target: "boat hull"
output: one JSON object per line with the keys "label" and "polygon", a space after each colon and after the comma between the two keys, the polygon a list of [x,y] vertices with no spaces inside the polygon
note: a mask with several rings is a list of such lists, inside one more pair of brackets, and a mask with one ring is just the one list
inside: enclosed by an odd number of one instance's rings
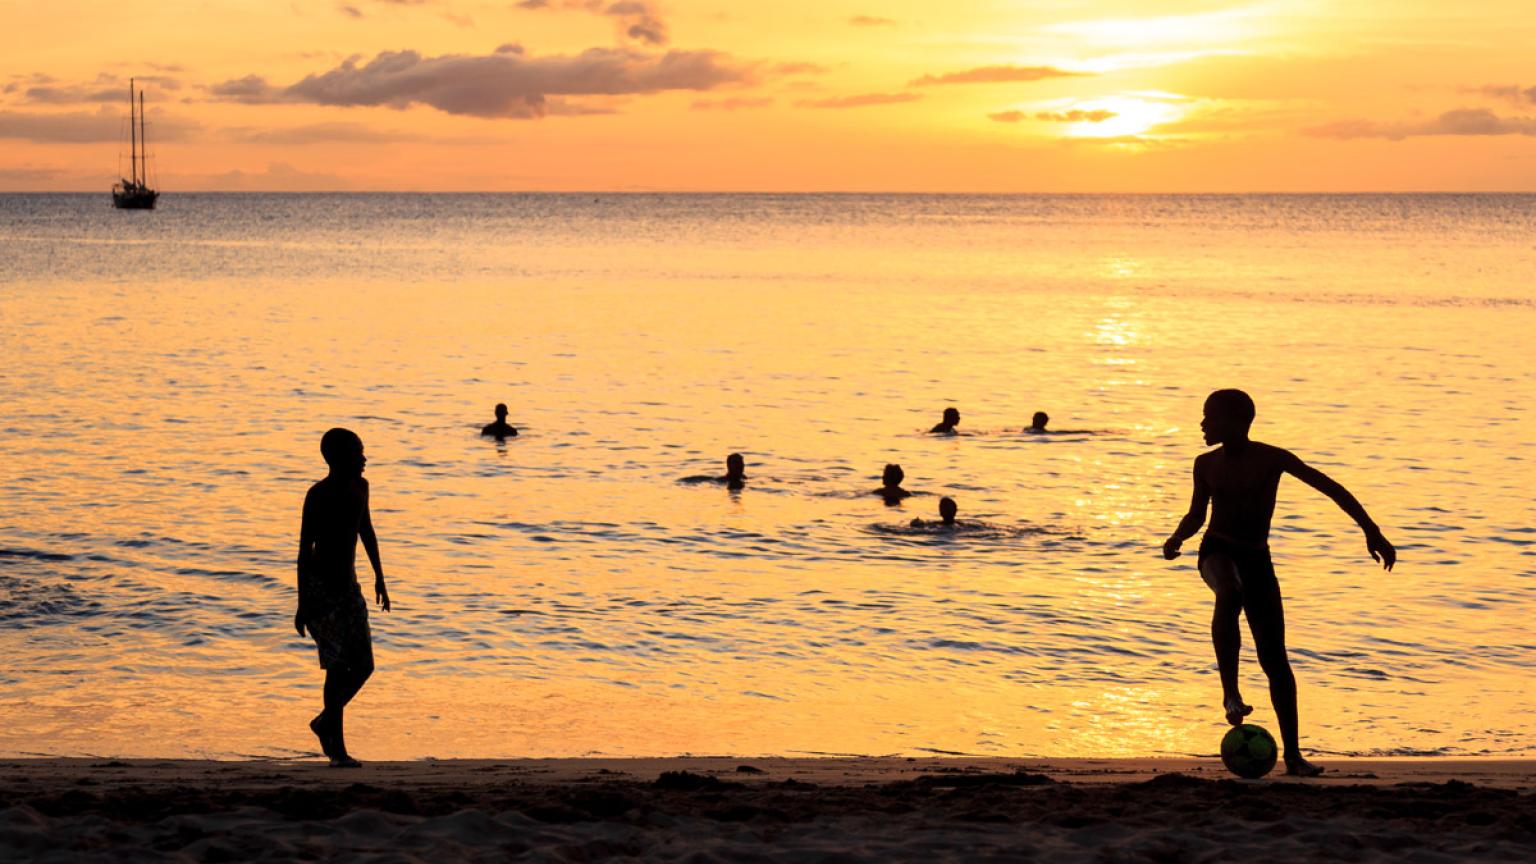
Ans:
{"label": "boat hull", "polygon": [[113,193],[113,205],[118,209],[125,209],[148,210],[154,209],[158,196],[158,192],[150,190],[132,191],[115,191]]}

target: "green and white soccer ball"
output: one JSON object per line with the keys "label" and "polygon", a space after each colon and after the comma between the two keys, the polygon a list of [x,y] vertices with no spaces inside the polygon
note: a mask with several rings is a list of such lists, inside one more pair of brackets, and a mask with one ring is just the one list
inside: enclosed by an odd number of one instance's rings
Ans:
{"label": "green and white soccer ball", "polygon": [[1242,778],[1255,779],[1262,777],[1272,770],[1277,761],[1278,749],[1275,739],[1262,727],[1250,723],[1231,728],[1222,740],[1220,749],[1222,761],[1228,770]]}

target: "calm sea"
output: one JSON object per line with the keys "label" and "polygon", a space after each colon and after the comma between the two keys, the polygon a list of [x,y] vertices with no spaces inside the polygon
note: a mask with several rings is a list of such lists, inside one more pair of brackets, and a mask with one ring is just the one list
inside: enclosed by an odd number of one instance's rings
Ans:
{"label": "calm sea", "polygon": [[[692,195],[166,195],[156,213],[114,212],[103,195],[0,197],[0,753],[233,756],[308,753],[320,678],[312,645],[291,630],[299,509],[307,484],[324,474],[317,441],[329,426],[347,425],[366,440],[376,522],[396,610],[372,615],[379,669],[348,718],[352,750],[362,758],[673,753],[1106,755],[1212,753],[1223,729],[1208,630],[1209,598],[1191,559],[1163,562],[1157,550],[1185,507],[1203,397],[1215,387],[1245,387],[1259,404],[1255,438],[1289,447],[1354,490],[1402,553],[1395,573],[1380,571],[1348,517],[1294,480],[1283,483],[1272,545],[1286,599],[1306,744],[1325,753],[1531,754],[1536,751],[1536,506],[1533,495],[1536,196],[1009,197]],[[903,529],[914,516],[931,517],[944,494],[979,528],[947,537]],[[886,462],[902,464],[915,497],[890,509],[869,493]],[[720,472],[731,451],[745,454],[750,482],[741,494],[680,478]],[[524,435],[500,445],[477,435],[499,401]],[[1245,645],[1244,690],[1273,729],[1262,676]],[[964,414],[959,437],[922,435],[948,405]],[[1063,434],[1022,434],[1037,409]]]}

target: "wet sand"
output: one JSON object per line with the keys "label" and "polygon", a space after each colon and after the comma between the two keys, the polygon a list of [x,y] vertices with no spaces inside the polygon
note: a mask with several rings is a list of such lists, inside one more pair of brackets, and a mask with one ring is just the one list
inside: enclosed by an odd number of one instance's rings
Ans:
{"label": "wet sand", "polygon": [[7,861],[276,860],[365,857],[371,861],[517,860],[812,861],[880,860],[1221,861],[1231,860],[1530,861],[1536,854],[1536,761],[1330,760],[1326,779],[1235,781],[1213,759],[1077,760],[691,757],[654,759],[469,760],[370,763],[356,770],[333,770],[316,761],[242,761],[27,759],[0,761],[0,858]]}

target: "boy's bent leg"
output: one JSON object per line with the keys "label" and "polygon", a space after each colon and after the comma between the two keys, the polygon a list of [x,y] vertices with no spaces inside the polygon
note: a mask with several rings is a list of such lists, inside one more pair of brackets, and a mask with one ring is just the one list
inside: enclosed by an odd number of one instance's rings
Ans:
{"label": "boy's bent leg", "polygon": [[1271,569],[1252,581],[1246,598],[1245,610],[1261,666],[1269,681],[1271,698],[1280,730],[1287,773],[1300,776],[1317,776],[1323,769],[1305,760],[1300,751],[1297,685],[1287,654],[1283,608],[1279,587]]}
{"label": "boy's bent leg", "polygon": [[1223,706],[1227,721],[1236,726],[1253,710],[1242,699],[1238,682],[1238,668],[1241,640],[1238,620],[1243,604],[1243,594],[1235,565],[1229,557],[1219,554],[1210,554],[1200,562],[1200,571],[1203,579],[1215,594],[1211,631],[1223,692]]}

